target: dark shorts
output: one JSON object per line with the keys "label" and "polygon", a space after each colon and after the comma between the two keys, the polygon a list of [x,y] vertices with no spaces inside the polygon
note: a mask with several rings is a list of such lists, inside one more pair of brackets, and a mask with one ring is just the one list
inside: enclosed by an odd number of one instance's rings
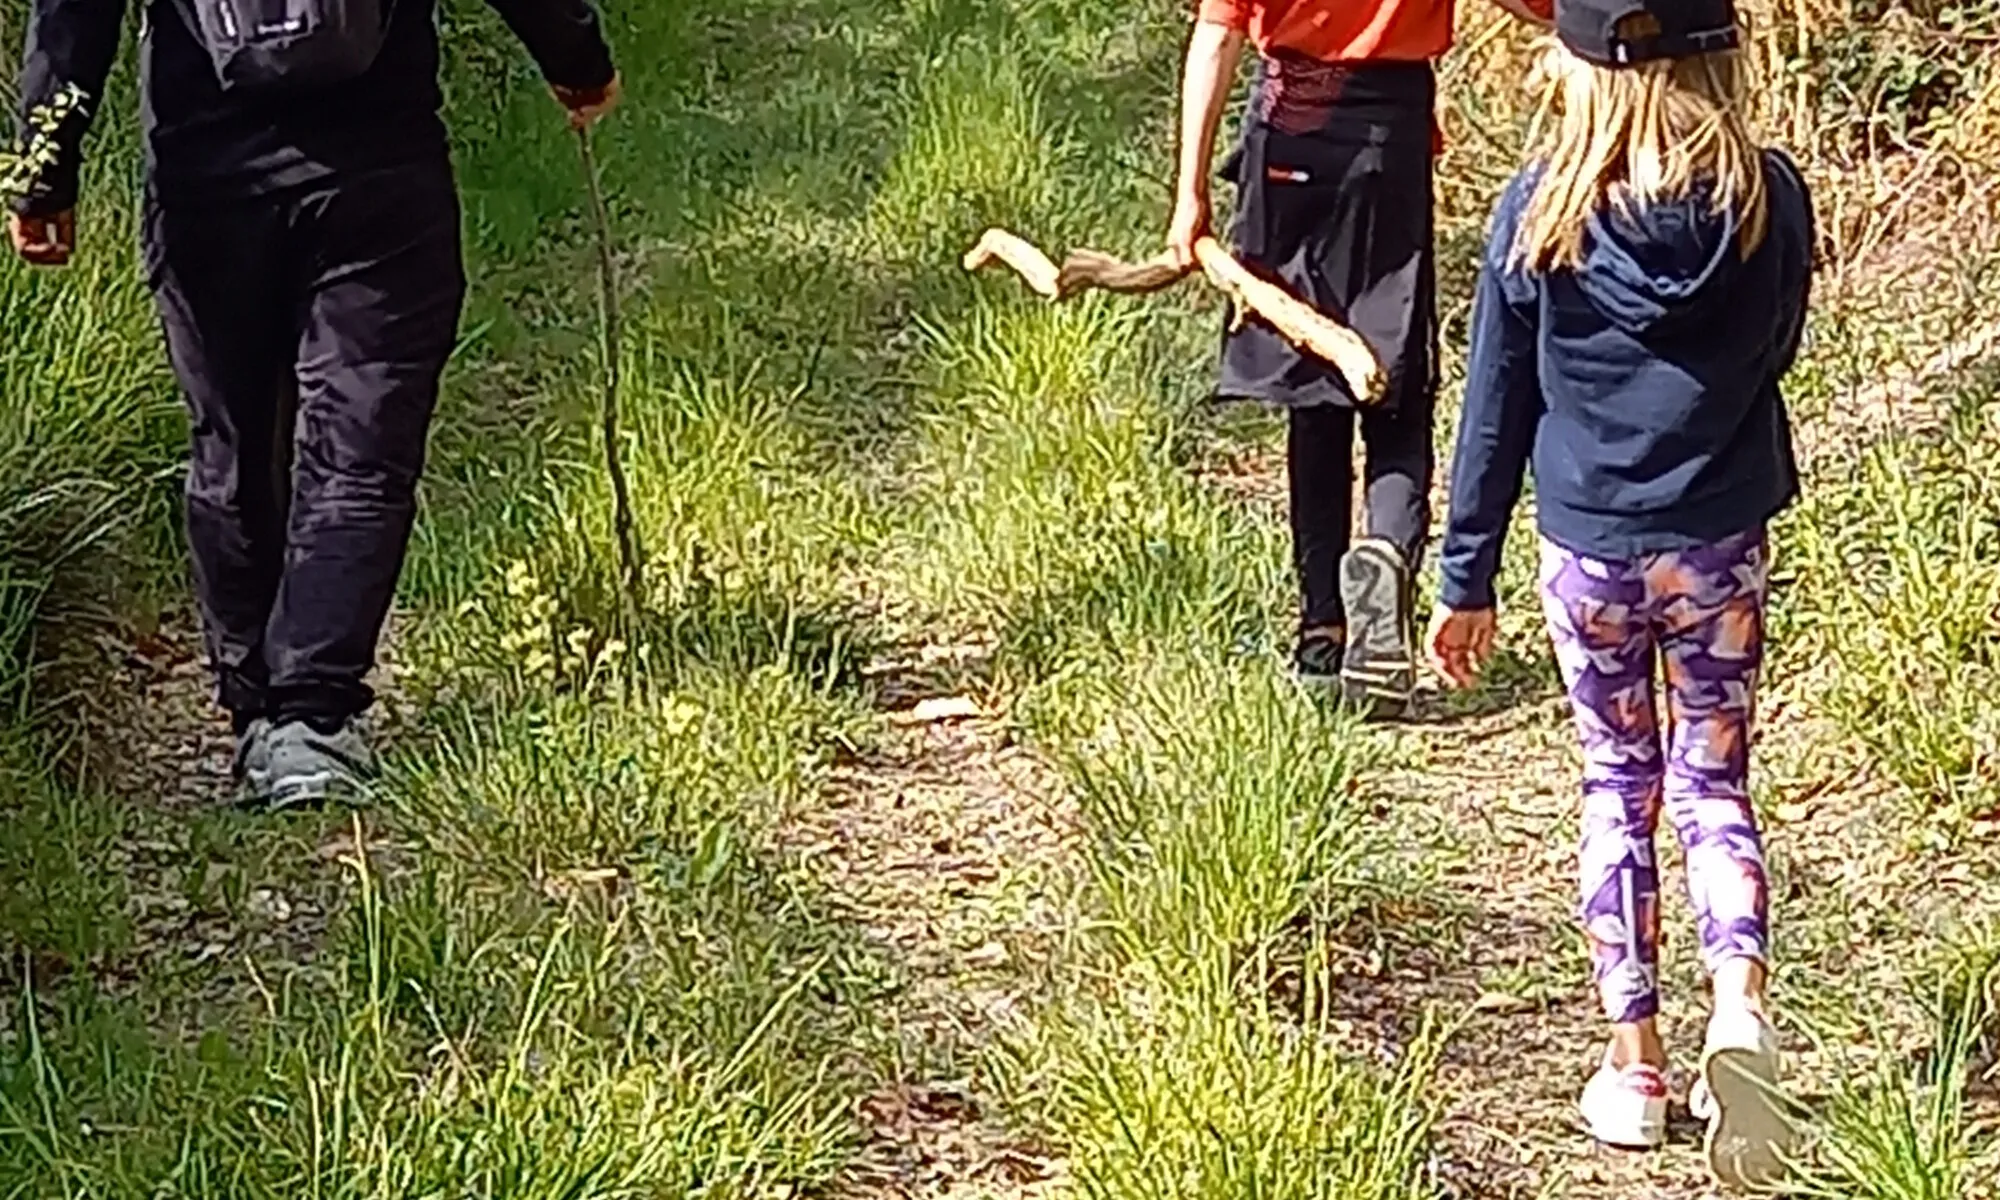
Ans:
{"label": "dark shorts", "polygon": [[[1296,115],[1254,102],[1241,145],[1223,170],[1237,189],[1237,216],[1230,235],[1234,249],[1245,264],[1356,331],[1371,345],[1388,375],[1385,409],[1437,388],[1437,337],[1432,122],[1433,75],[1427,66],[1381,68],[1380,86],[1355,87],[1329,108],[1301,122]],[[1258,400],[1290,407],[1355,404],[1339,373],[1319,358],[1294,347],[1263,321],[1253,318],[1225,334],[1217,398]]]}

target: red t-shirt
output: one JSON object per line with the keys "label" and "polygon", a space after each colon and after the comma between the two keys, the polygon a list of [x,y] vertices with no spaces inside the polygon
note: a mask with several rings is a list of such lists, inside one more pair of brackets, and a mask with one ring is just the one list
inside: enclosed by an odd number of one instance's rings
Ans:
{"label": "red t-shirt", "polygon": [[[1199,0],[1199,19],[1246,32],[1259,51],[1286,50],[1325,61],[1421,61],[1439,58],[1452,46],[1455,0]],[[1553,0],[1527,0],[1529,7],[1545,18],[1552,9]]]}

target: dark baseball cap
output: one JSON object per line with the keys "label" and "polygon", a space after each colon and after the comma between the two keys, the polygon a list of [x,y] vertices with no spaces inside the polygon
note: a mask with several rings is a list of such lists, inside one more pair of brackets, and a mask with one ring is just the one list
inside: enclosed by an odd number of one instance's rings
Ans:
{"label": "dark baseball cap", "polygon": [[1733,0],[1556,0],[1555,13],[1558,36],[1570,51],[1590,63],[1606,67],[1622,67],[1653,61],[1685,58],[1739,47],[1740,35]]}

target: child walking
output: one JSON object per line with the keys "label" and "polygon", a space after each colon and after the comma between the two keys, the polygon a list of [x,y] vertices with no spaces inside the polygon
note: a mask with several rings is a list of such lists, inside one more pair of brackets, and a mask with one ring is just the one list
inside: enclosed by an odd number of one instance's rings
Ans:
{"label": "child walking", "polygon": [[[1707,1155],[1722,1183],[1755,1187],[1778,1177],[1793,1131],[1777,1092],[1778,1048],[1765,1000],[1770,949],[1767,878],[1747,781],[1755,694],[1764,654],[1768,522],[1796,497],[1797,475],[1780,384],[1800,348],[1814,235],[1809,196],[1791,160],[1752,141],[1742,114],[1746,83],[1731,0],[1558,0],[1540,147],[1500,200],[1477,291],[1463,425],[1454,466],[1439,610],[1429,638],[1432,663],[1455,685],[1466,686],[1493,651],[1495,587],[1503,540],[1529,463],[1535,472],[1543,605],[1584,747],[1581,907],[1612,1042],[1581,1100],[1588,1131],[1603,1143],[1652,1148],[1664,1139],[1667,1053],[1657,1028],[1660,890],[1653,838],[1663,809],[1682,842],[1703,960],[1713,979],[1714,1005],[1692,1104],[1708,1122]],[[1664,673],[1665,739],[1655,705],[1655,673]]]}
{"label": "child walking", "polygon": [[[1383,402],[1360,413],[1344,380],[1330,366],[1298,351],[1262,321],[1252,320],[1225,335],[1217,398],[1260,400],[1289,410],[1288,476],[1301,612],[1294,666],[1305,680],[1332,683],[1372,710],[1393,710],[1407,703],[1416,678],[1411,579],[1427,536],[1437,372],[1432,170],[1435,138],[1433,62],[1451,46],[1454,0],[1202,0],[1185,64],[1178,192],[1168,241],[1184,266],[1210,223],[1210,171],[1217,131],[1246,38],[1260,54],[1259,71],[1238,147],[1223,170],[1238,190],[1232,248],[1241,260],[1361,333],[1383,364],[1390,382]],[[1367,538],[1351,545],[1353,440],[1357,423],[1365,452]],[[1516,15],[1541,21],[1549,0],[1493,0]]]}

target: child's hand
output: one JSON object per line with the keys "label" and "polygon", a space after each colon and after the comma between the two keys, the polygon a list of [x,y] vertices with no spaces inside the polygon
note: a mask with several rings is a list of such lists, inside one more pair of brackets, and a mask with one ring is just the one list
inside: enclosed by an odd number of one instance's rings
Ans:
{"label": "child's hand", "polygon": [[1439,609],[1433,619],[1428,638],[1430,665],[1455,688],[1468,688],[1492,656],[1497,632],[1497,613],[1491,608],[1482,610],[1456,611]]}
{"label": "child's hand", "polygon": [[1168,232],[1167,243],[1175,265],[1184,270],[1191,269],[1196,261],[1194,246],[1197,240],[1209,233],[1210,209],[1207,197],[1183,188],[1178,196]]}
{"label": "child's hand", "polygon": [[568,113],[572,128],[580,132],[589,128],[617,106],[622,97],[621,81],[616,74],[604,87],[592,89],[573,89],[556,86],[552,88],[557,99]]}
{"label": "child's hand", "polygon": [[37,266],[58,267],[67,265],[71,260],[76,242],[75,212],[65,212],[52,217],[37,217],[9,214],[8,220],[9,236],[15,253],[26,263]]}

